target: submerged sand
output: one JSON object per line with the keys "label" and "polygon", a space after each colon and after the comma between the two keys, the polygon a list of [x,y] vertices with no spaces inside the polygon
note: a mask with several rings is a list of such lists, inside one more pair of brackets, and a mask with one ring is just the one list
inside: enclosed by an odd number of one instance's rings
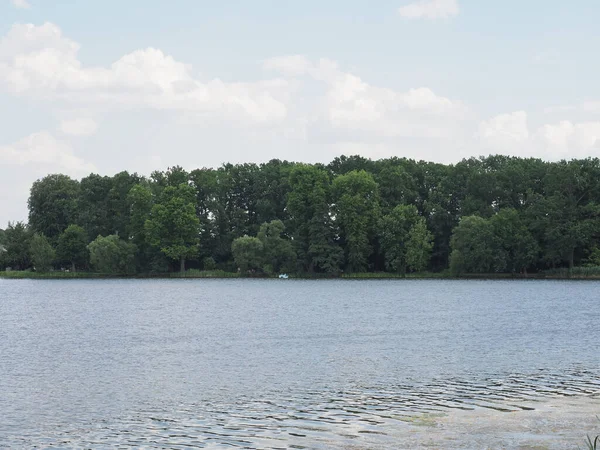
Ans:
{"label": "submerged sand", "polygon": [[561,449],[586,449],[586,434],[594,437],[600,433],[600,394],[590,396],[568,397],[553,397],[533,402],[519,402],[518,407],[532,408],[505,412],[492,409],[480,408],[470,411],[455,411],[394,418],[366,433],[356,430],[363,438],[366,434],[373,433],[371,438],[362,439],[354,445],[347,442],[343,446],[333,445],[337,448],[371,449],[380,448],[415,449],[515,449],[524,450]]}

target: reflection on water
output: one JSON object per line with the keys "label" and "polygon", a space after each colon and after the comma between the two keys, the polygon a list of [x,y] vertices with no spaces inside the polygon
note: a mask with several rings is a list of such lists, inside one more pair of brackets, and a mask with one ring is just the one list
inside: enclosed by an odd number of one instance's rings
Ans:
{"label": "reflection on water", "polygon": [[[436,418],[455,413],[477,414],[485,410],[500,415],[533,410],[558,396],[600,398],[600,356],[588,330],[579,329],[581,324],[592,327],[600,310],[595,294],[600,284],[427,282],[287,283],[228,281],[188,283],[128,281],[104,282],[19,282],[3,283],[6,295],[0,305],[0,448],[106,448],[110,447],[185,448],[397,448],[401,434],[410,436],[416,426],[434,426]],[[565,302],[564,292],[577,293],[569,306]]]}

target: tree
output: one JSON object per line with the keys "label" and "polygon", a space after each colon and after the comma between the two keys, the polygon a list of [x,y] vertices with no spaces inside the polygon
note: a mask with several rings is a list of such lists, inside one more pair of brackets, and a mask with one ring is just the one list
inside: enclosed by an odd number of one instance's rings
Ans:
{"label": "tree", "polygon": [[336,239],[337,230],[330,214],[329,190],[330,184],[327,172],[322,167],[299,164],[290,171],[290,191],[288,195],[287,208],[289,216],[289,227],[300,266],[302,271],[332,273],[339,272],[343,259],[343,249],[337,244]]}
{"label": "tree", "polygon": [[150,268],[151,262],[157,255],[163,258],[165,257],[158,252],[154,251],[149,244],[146,236],[145,223],[150,216],[154,200],[151,189],[145,184],[140,183],[133,186],[127,196],[127,202],[130,210],[129,221],[127,228],[127,236],[137,248],[136,257],[138,269],[147,270]]}
{"label": "tree", "polygon": [[81,179],[79,187],[79,193],[77,205],[78,217],[77,223],[84,228],[88,236],[106,235],[111,233],[114,225],[113,221],[113,217],[109,209],[109,195],[113,185],[112,178],[95,174],[91,174]]}
{"label": "tree", "polygon": [[46,177],[33,183],[28,201],[29,211],[29,224],[33,231],[43,234],[52,242],[56,242],[60,234],[71,224],[77,223],[78,213],[79,182],[65,175],[55,174]]}
{"label": "tree", "polygon": [[263,269],[267,272],[273,272],[278,273],[282,271],[292,271],[295,264],[295,256],[291,242],[289,240],[282,237],[285,227],[282,221],[278,220],[274,220],[270,222],[262,224],[257,237],[263,243],[264,259]]}
{"label": "tree", "polygon": [[135,258],[136,246],[119,238],[116,234],[105,237],[99,236],[87,246],[90,254],[90,263],[93,269],[101,273],[114,274],[130,274],[135,272]]}
{"label": "tree", "polygon": [[379,235],[385,259],[385,264],[388,271],[400,273],[402,274],[406,272],[408,264],[407,255],[411,238],[413,238],[411,257],[411,261],[420,267],[418,263],[420,258],[424,258],[426,254],[427,240],[428,236],[422,231],[424,235],[420,236],[417,234],[419,230],[415,231],[411,237],[411,232],[420,220],[416,206],[410,205],[399,205],[394,208],[391,213],[381,218],[379,225]]}
{"label": "tree", "polygon": [[43,234],[35,233],[32,238],[30,245],[30,250],[31,260],[36,271],[39,272],[48,272],[52,270],[53,263],[56,257],[56,253],[54,249]]}
{"label": "tree", "polygon": [[197,255],[199,240],[199,220],[196,214],[194,198],[194,189],[185,183],[176,187],[170,186],[165,188],[159,200],[151,209],[150,217],[145,223],[145,231],[149,244],[157,248],[170,259],[180,260],[180,272],[185,272],[185,260]]}
{"label": "tree", "polygon": [[335,199],[334,204],[335,218],[341,229],[341,235],[345,243],[347,266],[349,271],[359,272],[366,271],[369,266],[369,258],[373,252],[372,240],[375,234],[375,228],[379,215],[379,200],[378,187],[371,174],[361,169],[361,171],[353,171],[335,178],[333,182],[333,188]]}
{"label": "tree", "polygon": [[419,217],[409,232],[406,253],[406,262],[408,269],[417,272],[426,270],[430,263],[433,246],[433,235],[427,228],[424,218]]}
{"label": "tree", "polygon": [[242,273],[247,273],[250,271],[261,270],[264,261],[263,254],[263,244],[258,238],[254,237],[244,236],[234,240],[232,244],[232,251],[236,265],[237,265]]}
{"label": "tree", "polygon": [[501,272],[505,270],[506,266],[506,254],[501,245],[498,238],[495,236],[493,227],[489,220],[476,216],[469,216],[461,219],[459,224],[454,230],[451,242],[452,253],[451,256],[451,264],[452,270],[456,273],[466,272],[467,273],[486,273]]}
{"label": "tree", "polygon": [[87,246],[88,243],[87,236],[84,229],[77,225],[69,225],[59,237],[56,254],[59,261],[61,262],[70,263],[73,272],[77,271],[77,267],[83,267],[87,266],[89,256]]}
{"label": "tree", "polygon": [[30,249],[31,234],[29,229],[23,222],[9,223],[7,229],[5,230],[4,243],[5,250],[2,254],[3,264],[4,266],[19,270],[26,270],[31,266]]}
{"label": "tree", "polygon": [[531,233],[526,226],[519,213],[516,209],[507,208],[501,210],[490,219],[491,224],[495,235],[506,257],[506,270],[512,273],[519,272],[526,272],[528,268],[537,262],[539,258],[539,245]]}

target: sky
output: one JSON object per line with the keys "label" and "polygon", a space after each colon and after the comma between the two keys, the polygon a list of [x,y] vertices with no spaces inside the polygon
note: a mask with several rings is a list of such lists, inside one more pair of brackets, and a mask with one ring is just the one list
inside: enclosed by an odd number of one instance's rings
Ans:
{"label": "sky", "polygon": [[0,228],[9,221],[27,220],[27,198],[32,182],[50,173],[64,173],[78,179],[93,172],[109,176],[123,170],[145,174],[179,164],[185,168],[216,167],[223,163],[264,162],[274,158],[310,162],[327,162],[340,155],[357,154],[374,159],[394,156],[449,163],[470,157],[501,154],[557,160],[600,156],[600,61],[598,57],[600,6],[599,0],[492,0],[428,0],[328,1],[240,0],[0,0]]}

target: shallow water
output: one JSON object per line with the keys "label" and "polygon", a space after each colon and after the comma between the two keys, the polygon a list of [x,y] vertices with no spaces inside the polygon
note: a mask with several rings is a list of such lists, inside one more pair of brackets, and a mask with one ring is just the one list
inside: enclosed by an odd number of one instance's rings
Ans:
{"label": "shallow water", "polygon": [[[131,447],[160,448],[413,448],[430,445],[433,429],[446,448],[522,448],[539,435],[544,448],[565,448],[565,440],[594,431],[594,409],[600,414],[600,350],[600,282],[552,281],[463,281],[427,280],[319,281],[273,280],[80,280],[56,281],[0,280],[0,448],[84,448]],[[512,424],[517,416],[519,424],[535,419],[526,431],[486,432],[485,422]],[[551,404],[563,405],[555,411],[554,433],[543,425]],[[567,404],[556,403],[559,398],[573,401]],[[560,428],[560,420],[573,426]]]}

